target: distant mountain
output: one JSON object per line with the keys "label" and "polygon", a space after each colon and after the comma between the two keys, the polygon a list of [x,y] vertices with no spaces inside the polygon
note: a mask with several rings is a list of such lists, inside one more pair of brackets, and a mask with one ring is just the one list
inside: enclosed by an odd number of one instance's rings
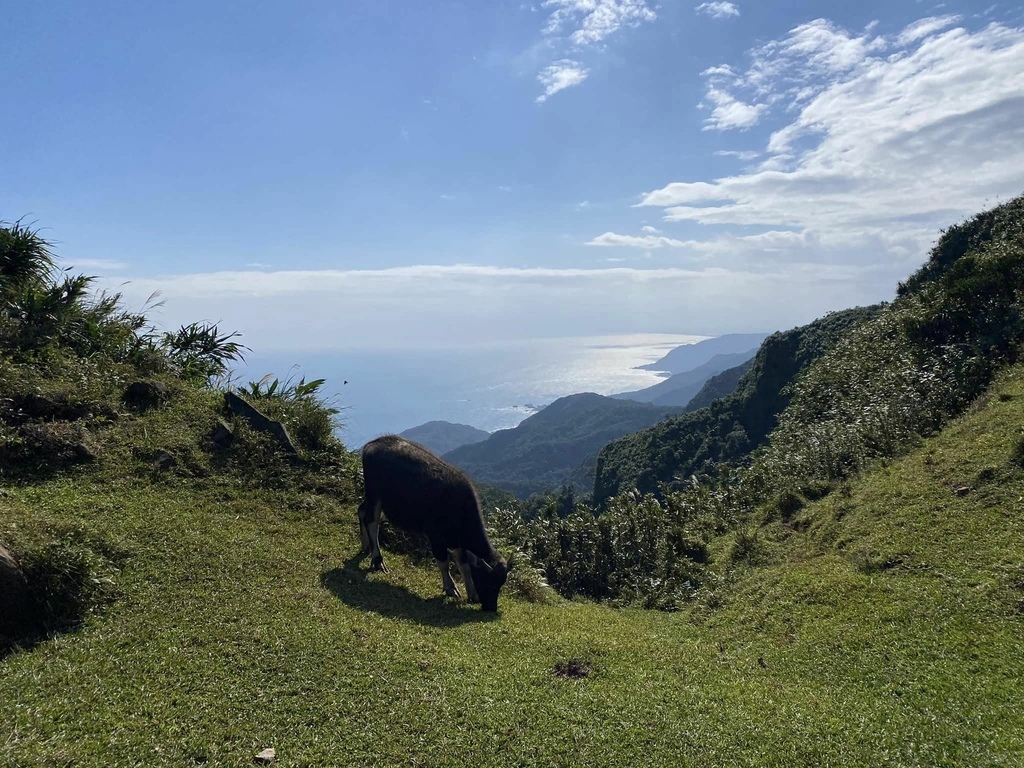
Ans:
{"label": "distant mountain", "polygon": [[444,458],[467,471],[476,482],[493,485],[525,498],[536,492],[558,487],[570,481],[582,491],[589,491],[593,467],[600,449],[610,441],[656,423],[669,415],[682,413],[682,409],[611,398],[591,393],[583,393],[560,398],[512,429],[497,431],[481,442],[460,447],[446,454]]}
{"label": "distant mountain", "polygon": [[662,371],[674,374],[690,371],[708,362],[717,355],[742,353],[751,350],[756,350],[768,334],[764,333],[752,334],[729,334],[687,345],[677,347],[656,362],[638,367],[643,370]]}
{"label": "distant mountain", "polygon": [[424,446],[439,455],[443,454],[465,445],[480,442],[488,438],[491,434],[468,425],[453,423],[445,421],[432,421],[404,431],[399,435]]}
{"label": "distant mountain", "polygon": [[612,395],[612,397],[669,406],[671,405],[686,406],[708,380],[722,372],[740,365],[754,357],[758,348],[755,346],[746,351],[730,354],[718,354],[705,363],[692,370],[675,374],[653,386],[640,390]]}

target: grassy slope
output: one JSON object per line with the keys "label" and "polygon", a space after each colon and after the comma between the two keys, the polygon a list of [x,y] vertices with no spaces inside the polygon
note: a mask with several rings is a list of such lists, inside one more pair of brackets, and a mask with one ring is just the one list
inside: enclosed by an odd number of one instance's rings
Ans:
{"label": "grassy slope", "polygon": [[[820,765],[1016,765],[1024,761],[1023,683],[1024,473],[1012,462],[1024,417],[1024,367],[1005,374],[986,402],[911,454],[759,533],[767,565],[734,570],[718,592],[719,607],[667,615],[570,602],[544,606],[503,599],[501,618],[486,621],[476,609],[441,601],[437,573],[391,555],[392,574],[367,574],[351,560],[357,545],[352,507],[314,494],[257,492],[218,478],[88,482],[61,480],[3,493],[1,529],[48,520],[79,521],[132,553],[118,579],[124,597],[77,632],[0,661],[0,765],[243,765],[262,747],[274,746],[282,766],[363,764]],[[586,680],[559,680],[551,674],[554,663],[578,656],[594,663],[594,675]]]}

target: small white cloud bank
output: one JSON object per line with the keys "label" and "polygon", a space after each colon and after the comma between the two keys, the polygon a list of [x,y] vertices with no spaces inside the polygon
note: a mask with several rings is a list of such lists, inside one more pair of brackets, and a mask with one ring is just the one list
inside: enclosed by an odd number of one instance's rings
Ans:
{"label": "small white cloud bank", "polygon": [[589,71],[579,62],[567,59],[554,62],[537,75],[537,79],[544,87],[544,92],[535,100],[539,103],[543,103],[551,96],[565,89],[580,84],[588,77]]}
{"label": "small white cloud bank", "polygon": [[240,330],[245,344],[260,352],[400,348],[463,344],[569,335],[694,330],[708,334],[747,330],[751,327],[791,327],[852,302],[878,299],[848,286],[853,270],[843,268],[809,270],[799,266],[767,270],[727,270],[716,266],[640,269],[616,266],[588,269],[512,268],[473,265],[423,265],[376,270],[246,271],[111,279],[108,284],[124,292],[129,307],[141,307],[155,290],[165,303],[153,311],[153,319],[164,328],[198,320],[218,322],[223,330]]}
{"label": "small white cloud bank", "polygon": [[[541,6],[550,11],[542,31],[546,43],[574,57],[586,49],[602,46],[608,38],[624,27],[633,27],[656,20],[656,14],[646,0],[546,0]],[[551,64],[538,74],[538,79],[546,89],[535,101],[542,103],[556,93],[582,83],[590,72],[584,65],[574,59],[565,58]]]}
{"label": "small white cloud bank", "polygon": [[724,1],[717,1],[713,2],[705,2],[695,7],[696,13],[707,15],[714,19],[723,19],[731,17],[737,17],[741,14],[735,3]]}

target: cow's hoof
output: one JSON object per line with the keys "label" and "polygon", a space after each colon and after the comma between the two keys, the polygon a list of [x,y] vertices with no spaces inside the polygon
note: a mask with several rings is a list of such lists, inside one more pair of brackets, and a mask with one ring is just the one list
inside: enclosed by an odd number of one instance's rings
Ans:
{"label": "cow's hoof", "polygon": [[457,587],[453,585],[452,587],[445,589],[445,594],[449,597],[456,598],[460,598],[461,595]]}
{"label": "cow's hoof", "polygon": [[371,564],[371,569],[375,571],[379,571],[385,573],[389,572],[381,556],[377,556],[372,559]]}

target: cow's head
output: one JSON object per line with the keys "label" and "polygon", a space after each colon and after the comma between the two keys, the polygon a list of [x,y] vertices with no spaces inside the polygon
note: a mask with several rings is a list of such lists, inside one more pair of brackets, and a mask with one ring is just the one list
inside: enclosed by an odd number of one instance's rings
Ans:
{"label": "cow's head", "polygon": [[506,580],[508,572],[506,560],[498,555],[494,562],[489,562],[469,551],[465,551],[465,558],[471,569],[473,582],[480,601],[482,611],[496,612],[499,592]]}

